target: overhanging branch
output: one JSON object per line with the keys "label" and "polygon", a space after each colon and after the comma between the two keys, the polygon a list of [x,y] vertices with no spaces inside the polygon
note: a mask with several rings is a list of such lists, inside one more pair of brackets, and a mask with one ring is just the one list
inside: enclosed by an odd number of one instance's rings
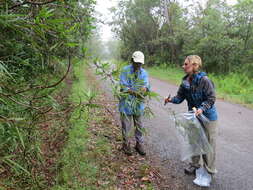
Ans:
{"label": "overhanging branch", "polygon": [[56,1],[58,0],[49,0],[44,2],[28,1],[28,0],[21,3],[17,3],[19,4],[14,5],[8,9],[13,9],[20,6],[27,4],[38,5],[43,5],[51,3]]}
{"label": "overhanging branch", "polygon": [[41,89],[52,88],[60,84],[67,76],[70,70],[71,62],[71,58],[69,54],[68,59],[68,67],[66,72],[62,78],[57,82],[51,85],[45,86],[40,86],[30,87],[26,89],[18,91],[17,91],[13,94],[10,96],[18,94],[31,90],[37,89]]}

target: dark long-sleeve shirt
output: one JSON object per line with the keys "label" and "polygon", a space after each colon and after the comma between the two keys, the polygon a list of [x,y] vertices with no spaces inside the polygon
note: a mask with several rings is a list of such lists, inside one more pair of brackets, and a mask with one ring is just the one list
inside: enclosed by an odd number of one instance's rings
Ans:
{"label": "dark long-sleeve shirt", "polygon": [[203,114],[208,118],[213,121],[213,120],[217,120],[217,113],[216,109],[215,104],[216,97],[213,83],[211,81],[204,72],[200,72],[198,73],[193,75],[193,78],[191,83],[187,80],[188,76],[187,74],[183,79],[176,96],[172,98],[172,103],[178,104],[182,102],[186,99],[187,101],[188,106],[188,110],[192,110],[193,107],[199,108],[203,110]]}

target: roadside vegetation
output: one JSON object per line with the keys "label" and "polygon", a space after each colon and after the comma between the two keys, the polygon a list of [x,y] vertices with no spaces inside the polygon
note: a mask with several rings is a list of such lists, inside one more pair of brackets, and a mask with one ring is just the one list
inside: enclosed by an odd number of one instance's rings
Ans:
{"label": "roadside vegetation", "polygon": [[[242,104],[243,105],[248,107],[253,108],[253,82],[249,77],[242,75],[238,73],[230,73],[226,75],[211,74],[209,75],[210,79],[214,82],[216,89],[218,97],[219,98],[229,101]],[[148,68],[150,75],[156,78],[163,80],[168,81],[177,85],[181,83],[182,78],[185,74],[184,73],[180,67],[170,67],[166,65],[160,65],[162,66]]]}
{"label": "roadside vegetation", "polygon": [[71,68],[76,56],[83,56],[86,50],[85,45],[89,35],[93,27],[94,18],[92,14],[94,8],[95,2],[91,0],[75,0],[71,1],[41,0],[35,1],[7,0],[0,2],[0,113],[0,187],[4,189],[48,189],[54,184],[57,171],[55,164],[66,138],[65,129],[68,118],[68,114],[74,106],[68,103],[68,79],[71,75]]}

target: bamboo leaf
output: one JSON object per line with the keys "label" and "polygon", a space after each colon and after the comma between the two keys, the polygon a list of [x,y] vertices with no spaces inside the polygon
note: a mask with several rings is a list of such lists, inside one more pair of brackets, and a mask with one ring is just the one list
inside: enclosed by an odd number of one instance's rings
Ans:
{"label": "bamboo leaf", "polygon": [[[23,137],[20,132],[17,126],[15,126],[17,132],[19,137],[19,139],[23,148],[24,149],[25,149],[25,145],[24,142]],[[18,119],[20,118],[16,118],[14,119]],[[21,117],[20,119],[22,119]]]}
{"label": "bamboo leaf", "polygon": [[69,42],[65,44],[67,45],[65,46],[72,47],[77,47],[79,44],[76,42]]}
{"label": "bamboo leaf", "polygon": [[17,169],[21,169],[23,171],[28,175],[30,176],[31,175],[30,172],[23,167],[21,165],[14,161],[8,158],[6,158],[2,161],[4,162],[13,168],[17,170]]}

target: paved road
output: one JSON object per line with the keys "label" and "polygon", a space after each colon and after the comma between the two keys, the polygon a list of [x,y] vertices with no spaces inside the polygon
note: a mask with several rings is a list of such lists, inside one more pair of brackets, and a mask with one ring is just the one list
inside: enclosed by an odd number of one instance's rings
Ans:
{"label": "paved road", "polygon": [[[211,189],[220,190],[253,190],[253,110],[245,108],[239,105],[233,104],[219,100],[216,103],[219,116],[219,125],[217,143],[217,166],[218,172],[215,176]],[[146,141],[150,155],[157,155],[160,159],[164,174],[170,176],[171,182],[176,186],[178,182],[183,184],[178,189],[202,189],[192,184],[193,177],[187,176],[183,173],[184,163],[180,161],[180,147],[175,132],[174,123],[171,117],[172,111],[179,112],[183,112],[187,110],[185,102],[179,105],[168,104],[166,107],[163,106],[162,101],[152,101],[151,105],[156,117],[149,120],[145,118],[145,125],[148,130],[148,136],[146,137]],[[177,86],[171,85],[165,82],[152,78],[151,79],[152,89],[163,97],[167,96],[170,93],[175,96],[177,90]],[[171,189],[170,185],[167,189]]]}

